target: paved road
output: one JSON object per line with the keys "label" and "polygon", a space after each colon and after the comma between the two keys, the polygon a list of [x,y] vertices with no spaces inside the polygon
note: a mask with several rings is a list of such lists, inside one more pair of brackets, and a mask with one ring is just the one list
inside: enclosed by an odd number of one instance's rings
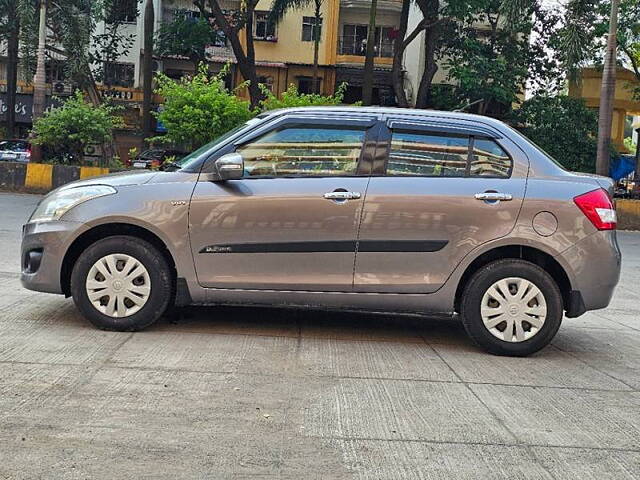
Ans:
{"label": "paved road", "polygon": [[38,198],[33,196],[0,194],[0,478],[355,478],[378,479],[449,478],[640,479],[640,233],[620,234],[624,258],[622,281],[611,308],[565,322],[552,346],[528,359],[500,358],[481,353],[468,342],[459,323],[410,318],[298,311],[219,308],[195,309],[191,317],[176,324],[163,323],[138,334],[95,331],[78,315],[71,300],[21,290],[17,277],[19,230]]}

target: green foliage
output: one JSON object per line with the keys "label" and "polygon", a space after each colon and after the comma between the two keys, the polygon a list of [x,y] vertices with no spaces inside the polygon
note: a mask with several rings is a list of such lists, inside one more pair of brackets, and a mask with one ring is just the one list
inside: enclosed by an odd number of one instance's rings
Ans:
{"label": "green foliage", "polygon": [[[547,92],[558,89],[559,66],[557,61],[550,56],[547,45],[554,34],[557,17],[554,13],[540,7],[540,1],[504,0],[469,0],[465,2],[452,2],[445,8],[459,21],[447,25],[447,29],[443,30],[444,39],[443,58],[449,79],[458,86],[458,93],[469,102],[479,101],[474,110],[479,113],[500,116],[518,102],[527,81],[542,88]],[[479,30],[478,24],[487,26]]]}
{"label": "green foliage", "polygon": [[227,69],[212,77],[208,74],[206,65],[201,65],[197,74],[192,77],[186,77],[176,81],[162,74],[155,77],[159,88],[155,91],[165,99],[163,110],[155,114],[157,118],[167,129],[167,135],[152,138],[151,142],[168,143],[182,146],[188,149],[196,149],[248,120],[256,114],[249,107],[249,102],[239,98],[225,88],[223,80],[227,73]]}
{"label": "green foliage", "polygon": [[156,53],[159,55],[175,55],[189,58],[196,65],[206,60],[205,48],[215,42],[219,32],[211,28],[208,21],[204,18],[193,19],[182,16],[178,16],[170,22],[162,24],[158,32],[156,42]]}
{"label": "green foliage", "polygon": [[597,147],[597,116],[596,112],[586,107],[583,100],[565,96],[536,96],[524,102],[519,110],[513,112],[511,119],[522,133],[538,145],[567,169],[575,171],[590,172],[595,172],[595,163]]}
{"label": "green foliage", "polygon": [[628,137],[624,139],[624,144],[627,149],[632,153],[635,153],[637,149],[637,144],[632,141],[634,140],[630,137]]}
{"label": "green foliage", "polygon": [[123,126],[122,118],[115,114],[116,108],[108,105],[94,106],[87,103],[80,92],[71,97],[61,106],[53,108],[36,121],[32,129],[35,135],[34,142],[45,147],[50,151],[66,154],[71,154],[77,159],[81,159],[86,146],[92,144],[101,144],[111,140],[113,129]]}
{"label": "green foliage", "polygon": [[335,94],[331,96],[325,96],[318,94],[307,94],[299,93],[295,85],[291,84],[287,90],[279,98],[264,86],[260,85],[262,93],[266,97],[261,102],[261,107],[263,111],[292,107],[315,106],[321,106],[338,105],[342,103],[347,84],[343,82],[336,90]]}

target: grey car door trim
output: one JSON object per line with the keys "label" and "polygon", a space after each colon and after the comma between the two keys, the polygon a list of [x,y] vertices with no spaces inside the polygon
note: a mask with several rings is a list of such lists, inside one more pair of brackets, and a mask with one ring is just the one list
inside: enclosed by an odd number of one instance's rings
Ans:
{"label": "grey car door trim", "polygon": [[338,252],[350,252],[356,250],[356,243],[359,252],[435,252],[441,250],[447,245],[448,241],[444,240],[432,240],[428,241],[418,240],[399,241],[393,240],[370,240],[358,241],[345,240],[343,241],[327,241],[319,242],[315,241],[293,242],[249,243],[210,245],[203,248],[198,252],[202,254],[258,253],[310,253],[319,252],[323,253]]}

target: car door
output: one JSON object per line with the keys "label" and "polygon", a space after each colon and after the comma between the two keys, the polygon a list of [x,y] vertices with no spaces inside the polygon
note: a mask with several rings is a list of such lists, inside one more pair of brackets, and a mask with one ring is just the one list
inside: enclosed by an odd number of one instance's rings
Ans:
{"label": "car door", "polygon": [[442,286],[459,262],[472,250],[483,243],[507,235],[515,225],[525,193],[528,160],[513,144],[493,130],[435,122],[390,120],[381,131],[383,153],[379,168],[375,167],[369,186],[360,229],[354,281],[354,291],[372,292],[430,293]]}
{"label": "car door", "polygon": [[196,185],[190,207],[190,239],[198,280],[202,286],[212,288],[342,291],[352,291],[357,232],[371,167],[370,158],[375,143],[372,138],[375,116],[349,118],[326,115],[322,117],[286,117],[247,136],[225,152],[236,151],[244,158],[244,175],[242,179],[223,182],[202,180]]}

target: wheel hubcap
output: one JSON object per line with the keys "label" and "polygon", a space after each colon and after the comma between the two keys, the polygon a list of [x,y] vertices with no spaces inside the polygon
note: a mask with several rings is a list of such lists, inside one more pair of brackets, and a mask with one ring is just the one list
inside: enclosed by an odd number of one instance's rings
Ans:
{"label": "wheel hubcap", "polygon": [[110,254],[98,260],[90,269],[86,282],[86,292],[89,300],[96,309],[105,315],[115,318],[123,318],[135,314],[146,304],[151,292],[151,284],[148,272],[142,263],[133,257],[123,254]]}
{"label": "wheel hubcap", "polygon": [[537,286],[528,280],[517,277],[512,277],[497,281],[487,290],[482,299],[481,310],[481,317],[484,324],[490,333],[501,340],[514,343],[526,341],[538,333],[541,329],[546,319],[547,311],[546,301],[543,294]]}

